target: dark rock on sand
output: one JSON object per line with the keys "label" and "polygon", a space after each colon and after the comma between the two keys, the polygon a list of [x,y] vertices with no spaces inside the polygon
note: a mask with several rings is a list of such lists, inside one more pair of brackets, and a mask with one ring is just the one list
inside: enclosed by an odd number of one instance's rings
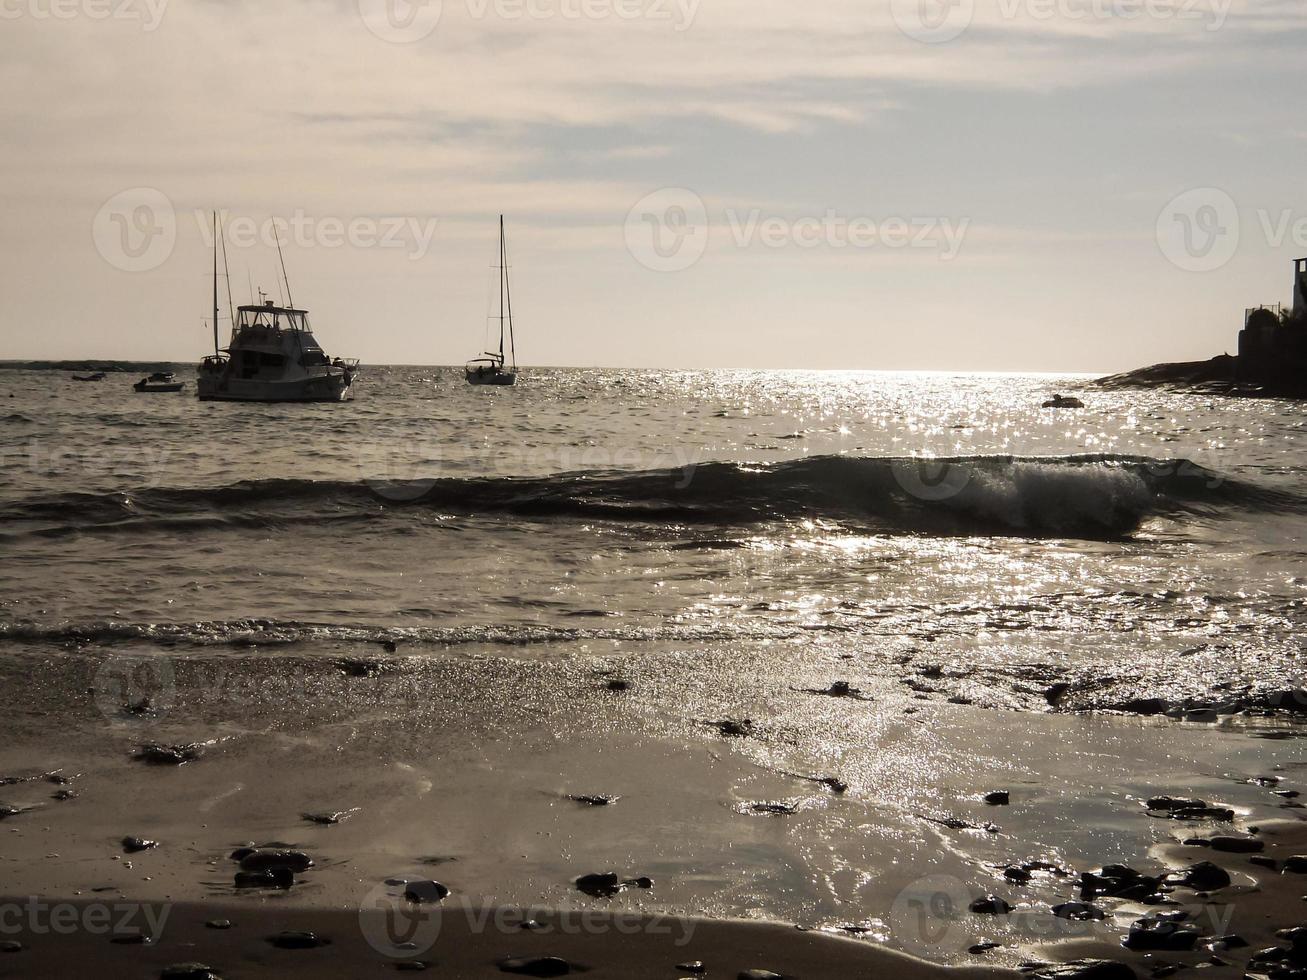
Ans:
{"label": "dark rock on sand", "polygon": [[711,727],[716,728],[720,734],[726,737],[751,737],[755,732],[754,722],[750,719],[736,720],[726,719],[706,723]]}
{"label": "dark rock on sand", "polygon": [[575,884],[578,890],[593,897],[612,897],[623,890],[623,885],[617,873],[603,873],[601,874],[588,874],[576,879]]}
{"label": "dark rock on sand", "polygon": [[1262,855],[1255,855],[1249,858],[1249,863],[1258,866],[1266,868],[1274,871],[1279,869],[1279,862],[1272,858]]}
{"label": "dark rock on sand", "polygon": [[4,941],[0,943],[0,953],[7,954],[13,954],[22,952],[25,949],[22,943],[15,941]]}
{"label": "dark rock on sand", "polygon": [[1143,918],[1132,924],[1129,934],[1123,942],[1123,946],[1134,951],[1187,951],[1193,949],[1199,937],[1198,928],[1170,920],[1154,918]]}
{"label": "dark rock on sand", "polygon": [[206,965],[198,963],[184,963],[165,968],[161,974],[161,980],[222,980],[213,969]]}
{"label": "dark rock on sand", "polygon": [[314,867],[314,861],[306,854],[300,851],[278,848],[256,848],[243,853],[239,860],[242,871],[255,872],[284,869],[297,873],[305,872]]}
{"label": "dark rock on sand", "polygon": [[1295,855],[1285,859],[1283,865],[1283,869],[1286,873],[1301,874],[1307,874],[1307,856],[1299,855]]}
{"label": "dark rock on sand", "polygon": [[612,678],[608,680],[606,684],[607,690],[616,693],[622,693],[630,690],[631,686],[630,682],[623,679]]}
{"label": "dark rock on sand", "polygon": [[277,949],[290,950],[304,950],[320,948],[331,944],[331,940],[317,935],[311,932],[283,932],[266,940]]}
{"label": "dark rock on sand", "polygon": [[437,904],[450,895],[450,889],[441,883],[433,880],[425,880],[423,881],[411,881],[406,884],[404,896],[407,901],[416,904]]}
{"label": "dark rock on sand", "polygon": [[0,803],[0,820],[4,820],[14,816],[20,815],[21,813],[26,812],[24,808],[6,804]]}
{"label": "dark rock on sand", "polygon": [[1073,921],[1097,921],[1105,918],[1105,912],[1096,906],[1086,902],[1068,902],[1057,905],[1052,908],[1052,914],[1056,917]]}
{"label": "dark rock on sand", "polygon": [[737,980],[787,980],[784,976],[770,971],[757,969],[751,969],[739,973]]}
{"label": "dark rock on sand", "polygon": [[334,826],[344,821],[357,812],[357,808],[344,811],[314,813],[308,812],[302,814],[302,819],[307,822],[322,826]]}
{"label": "dark rock on sand", "polygon": [[1198,891],[1213,891],[1228,887],[1231,883],[1231,878],[1225,870],[1211,862],[1204,861],[1193,865],[1179,873],[1178,882]]}
{"label": "dark rock on sand", "polygon": [[1190,820],[1209,820],[1226,822],[1234,820],[1234,811],[1228,808],[1214,807],[1201,800],[1178,799],[1169,797],[1156,797],[1147,801],[1146,807],[1149,811],[1163,813],[1173,819]]}
{"label": "dark rock on sand", "polygon": [[1137,975],[1133,969],[1121,962],[1102,960],[1077,960],[1068,963],[1038,967],[1031,975],[1032,980],[1137,980]]}
{"label": "dark rock on sand", "polygon": [[979,955],[994,949],[1001,948],[1001,944],[992,942],[984,942],[971,945],[968,949],[969,955]]}
{"label": "dark rock on sand", "polygon": [[149,935],[138,931],[115,933],[110,939],[111,944],[128,946],[143,945],[149,945],[153,942],[153,938]]}
{"label": "dark rock on sand", "polygon": [[1068,683],[1063,682],[1059,682],[1051,685],[1044,690],[1043,694],[1047,702],[1051,706],[1056,707],[1070,690],[1072,686]]}
{"label": "dark rock on sand", "polygon": [[996,806],[1006,806],[1010,804],[1010,795],[1009,791],[994,791],[986,794],[982,799],[987,805]]}
{"label": "dark rock on sand", "polygon": [[701,961],[693,961],[684,963],[678,964],[675,969],[681,972],[696,975],[706,974],[707,969]]}
{"label": "dark rock on sand", "polygon": [[1223,935],[1215,938],[1211,941],[1214,947],[1218,946],[1223,949],[1234,949],[1247,948],[1250,944],[1241,936],[1234,934]]}
{"label": "dark rock on sand", "polygon": [[294,872],[287,868],[275,868],[257,871],[241,871],[236,873],[234,881],[235,887],[239,889],[252,888],[269,888],[290,889],[295,883]]}
{"label": "dark rock on sand", "polygon": [[974,900],[968,908],[973,914],[1006,915],[1012,911],[1012,906],[1003,899],[995,896],[990,896]]}
{"label": "dark rock on sand", "polygon": [[1257,853],[1263,851],[1265,846],[1263,841],[1248,837],[1218,836],[1210,839],[1209,844],[1213,850],[1228,853]]}
{"label": "dark rock on sand", "polygon": [[786,802],[776,802],[766,801],[747,804],[747,811],[757,814],[774,815],[793,815],[799,812],[798,805]]}
{"label": "dark rock on sand", "polygon": [[804,693],[840,698],[848,698],[867,701],[873,700],[859,689],[851,686],[850,682],[843,680],[832,682],[828,688],[822,689],[803,689]]}
{"label": "dark rock on sand", "polygon": [[571,964],[566,961],[556,957],[544,957],[535,959],[513,958],[504,960],[499,963],[499,970],[504,973],[543,978],[566,976],[572,973],[573,968]]}
{"label": "dark rock on sand", "polygon": [[598,795],[569,795],[567,798],[572,801],[581,804],[592,807],[605,807],[614,805],[622,798],[618,796]]}
{"label": "dark rock on sand", "polygon": [[615,873],[605,873],[601,874],[589,874],[576,879],[575,886],[580,891],[595,898],[609,898],[629,888],[650,889],[654,887],[653,879],[646,876],[623,880]]}
{"label": "dark rock on sand", "polygon": [[225,931],[232,928],[232,921],[224,919],[209,920],[205,922],[205,927],[212,930]]}
{"label": "dark rock on sand", "polygon": [[138,853],[156,848],[160,845],[155,841],[129,836],[122,839],[121,844],[123,851],[128,854]]}
{"label": "dark rock on sand", "polygon": [[1124,865],[1109,865],[1101,869],[1099,873],[1085,872],[1081,874],[1081,897],[1085,899],[1102,896],[1139,901],[1147,901],[1163,887],[1161,878],[1143,874]]}
{"label": "dark rock on sand", "polygon": [[65,802],[77,798],[79,794],[73,790],[65,789],[61,789],[51,795],[51,799],[61,802]]}
{"label": "dark rock on sand", "polygon": [[135,759],[151,765],[183,765],[200,758],[204,752],[204,747],[197,743],[174,745],[145,744],[138,747],[134,754]]}

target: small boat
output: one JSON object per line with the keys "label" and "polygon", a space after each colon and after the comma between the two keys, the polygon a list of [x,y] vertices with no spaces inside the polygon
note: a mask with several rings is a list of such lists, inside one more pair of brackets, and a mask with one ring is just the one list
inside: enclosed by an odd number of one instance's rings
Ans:
{"label": "small boat", "polygon": [[177,393],[184,390],[185,384],[173,381],[173,375],[168,374],[164,375],[153,375],[148,378],[144,378],[132,386],[137,393]]}
{"label": "small boat", "polygon": [[225,256],[225,238],[220,238],[215,213],[213,312],[214,354],[203,359],[197,370],[197,396],[203,401],[276,402],[338,402],[352,399],[352,385],[358,371],[358,361],[329,357],[314,338],[306,310],[294,307],[282,257],[282,271],[288,304],[278,305],[261,295],[262,303],[236,307],[228,349],[220,348],[218,337],[219,306],[217,260],[218,243],[222,240]]}
{"label": "small boat", "polygon": [[[489,351],[468,362],[465,368],[465,377],[469,385],[514,386],[517,379],[511,300],[503,215],[499,220],[499,346],[497,352]],[[512,360],[506,359],[506,340],[508,357]],[[505,364],[512,364],[510,369]]]}
{"label": "small boat", "polygon": [[1051,399],[1043,403],[1042,408],[1047,409],[1081,409],[1085,407],[1082,401],[1077,398],[1064,396],[1060,394],[1054,394]]}
{"label": "small boat", "polygon": [[105,380],[108,375],[104,372],[97,372],[86,376],[78,375],[73,375],[73,380],[80,382],[101,382]]}

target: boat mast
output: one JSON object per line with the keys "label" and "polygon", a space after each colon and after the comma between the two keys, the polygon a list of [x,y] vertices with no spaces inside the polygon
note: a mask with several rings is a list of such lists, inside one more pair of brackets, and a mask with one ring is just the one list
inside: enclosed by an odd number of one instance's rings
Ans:
{"label": "boat mast", "polygon": [[286,287],[287,301],[288,308],[294,309],[294,305],[285,266],[283,254],[275,222],[274,221],[273,227],[283,278]]}
{"label": "boat mast", "polygon": [[[509,347],[512,359],[512,367],[516,371],[515,342],[513,327],[511,305],[511,286],[508,269],[506,247],[506,238],[503,225],[503,217],[501,214],[501,254],[503,267],[504,285],[505,296],[507,301],[507,314],[509,341]],[[501,356],[502,354],[502,323],[501,325]]]}
{"label": "boat mast", "polygon": [[220,221],[219,228],[222,245],[224,276],[227,288],[229,304],[229,318],[234,332],[236,322],[227,252],[225,242],[225,225]]}
{"label": "boat mast", "polygon": [[506,266],[504,242],[504,224],[502,213],[499,220],[500,226],[499,256],[500,262],[500,337],[499,354],[500,366],[503,367],[505,350],[505,334],[504,327],[506,275]]}
{"label": "boat mast", "polygon": [[215,352],[215,357],[220,356],[219,327],[218,321],[219,317],[218,278],[218,216],[215,208],[213,215],[213,232],[214,236],[213,257],[213,328]]}

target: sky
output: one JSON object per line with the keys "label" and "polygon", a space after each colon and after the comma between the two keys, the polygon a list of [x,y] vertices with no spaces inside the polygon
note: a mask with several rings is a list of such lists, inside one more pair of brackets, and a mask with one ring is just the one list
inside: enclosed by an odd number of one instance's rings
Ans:
{"label": "sky", "polygon": [[[275,243],[282,241],[291,292],[328,353],[375,363],[461,363],[484,347],[500,212],[507,224],[519,360],[524,365],[1103,372],[1234,351],[1245,307],[1290,301],[1293,259],[1307,254],[1307,120],[1302,111],[1307,4],[1292,0],[316,0],[0,0],[0,358],[196,359],[212,349],[212,210],[222,211],[233,301],[284,297]],[[227,333],[228,279],[222,280],[222,335]]]}

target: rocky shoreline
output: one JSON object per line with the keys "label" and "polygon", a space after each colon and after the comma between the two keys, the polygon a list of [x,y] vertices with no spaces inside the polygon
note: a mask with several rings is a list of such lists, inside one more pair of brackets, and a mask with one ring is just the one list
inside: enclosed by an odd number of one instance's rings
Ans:
{"label": "rocky shoreline", "polygon": [[1254,398],[1307,398],[1307,384],[1289,385],[1251,381],[1240,376],[1239,360],[1235,355],[1223,354],[1204,361],[1162,363],[1101,378],[1093,383],[1108,390],[1131,389],[1160,389],[1188,393]]}

